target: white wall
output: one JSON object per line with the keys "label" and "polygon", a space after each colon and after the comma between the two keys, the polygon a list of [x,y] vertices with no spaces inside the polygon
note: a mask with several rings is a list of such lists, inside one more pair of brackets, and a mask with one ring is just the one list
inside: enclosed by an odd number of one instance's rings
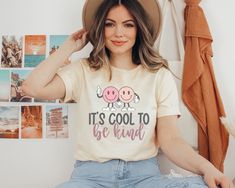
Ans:
{"label": "white wall", "polygon": [[[213,45],[214,55],[213,59],[214,65],[214,69],[216,76],[217,82],[224,104],[226,112],[229,118],[235,119],[235,98],[234,100],[235,92],[235,88],[232,83],[235,81],[235,76],[234,72],[235,64],[234,48],[235,38],[234,34],[235,32],[235,23],[233,19],[235,13],[233,8],[235,7],[235,1],[229,0],[220,1],[216,0],[211,1],[207,0],[202,3],[202,5],[205,11],[214,40]],[[235,177],[235,165],[234,161],[235,151],[235,138],[230,137],[230,143],[225,163],[225,173],[231,177]]]}
{"label": "white wall", "polygon": [[[6,140],[0,139],[0,187],[9,188],[52,188],[57,184],[68,179],[72,170],[74,145],[74,132],[76,124],[75,120],[76,112],[74,105],[70,105],[69,114],[70,115],[69,124],[71,126],[69,139],[17,140]],[[7,34],[21,35],[30,34],[68,34],[82,27],[81,18],[82,7],[85,0],[20,0],[0,0],[0,35]],[[235,57],[233,52],[235,39],[235,23],[232,19],[235,15],[234,11],[235,1],[229,0],[204,0],[201,4],[207,17],[208,22],[214,39],[213,45],[214,53],[213,61],[217,81],[227,114],[235,119],[235,101],[233,97],[235,94],[235,87],[230,85],[235,79],[234,69]],[[235,165],[233,161],[235,154],[235,139],[231,138],[228,153],[225,164],[225,173],[231,178],[235,176]],[[183,16],[184,0],[175,0],[179,18],[183,30]],[[169,59],[173,59],[177,58],[176,50],[173,48],[164,52]],[[91,46],[88,45],[83,51],[78,54],[79,58],[87,55]],[[171,33],[167,33],[170,39]]]}

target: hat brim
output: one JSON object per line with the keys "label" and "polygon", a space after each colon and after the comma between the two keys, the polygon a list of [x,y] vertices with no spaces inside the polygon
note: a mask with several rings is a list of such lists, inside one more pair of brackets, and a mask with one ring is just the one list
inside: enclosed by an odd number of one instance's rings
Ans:
{"label": "hat brim", "polygon": [[[161,10],[160,6],[157,0],[138,0],[144,9],[148,14],[150,18],[154,28],[154,37],[153,35],[154,40],[156,40],[160,32],[161,28],[161,23],[162,19]],[[82,19],[83,23],[83,27],[88,31],[90,30],[94,22],[94,19],[97,11],[100,5],[102,4],[103,0],[86,0],[86,1],[83,8]]]}

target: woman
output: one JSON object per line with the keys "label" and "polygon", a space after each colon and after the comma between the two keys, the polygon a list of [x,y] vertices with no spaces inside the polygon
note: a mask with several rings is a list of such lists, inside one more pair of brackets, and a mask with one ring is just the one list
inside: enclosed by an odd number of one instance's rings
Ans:
{"label": "woman", "polygon": [[[23,85],[23,91],[34,97],[45,99],[60,99],[65,102],[71,100],[77,101],[79,122],[77,134],[77,147],[75,168],[69,181],[58,186],[58,188],[75,188],[80,187],[85,188],[108,187],[138,188],[171,187],[206,187],[206,183],[210,188],[219,185],[225,188],[232,186],[231,182],[209,162],[192,150],[181,138],[175,124],[179,115],[177,90],[172,76],[167,66],[167,62],[154,50],[153,45],[158,35],[160,26],[159,5],[153,0],[144,1],[130,0],[100,0],[88,0],[84,8],[84,20],[87,31],[83,29],[73,34],[69,38],[60,48],[37,67],[29,76]],[[171,178],[161,175],[156,158],[159,146],[166,155],[175,163],[185,169],[204,176],[204,180],[199,176],[184,178]],[[89,38],[94,47],[88,59],[84,59],[63,67],[63,62],[74,52],[81,50],[86,44]],[[88,15],[94,12],[95,16]]]}

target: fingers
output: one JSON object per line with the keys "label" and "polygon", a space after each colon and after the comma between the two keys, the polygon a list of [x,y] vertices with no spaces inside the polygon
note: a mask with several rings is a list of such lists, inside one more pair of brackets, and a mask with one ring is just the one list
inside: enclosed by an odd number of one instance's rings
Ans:
{"label": "fingers", "polygon": [[85,32],[85,29],[83,28],[71,34],[74,35],[79,35],[77,34],[81,33]]}
{"label": "fingers", "polygon": [[87,39],[88,32],[87,31],[82,35],[82,39],[85,43],[85,45],[88,41],[88,37]]}
{"label": "fingers", "polygon": [[212,178],[208,179],[207,180],[206,182],[209,188],[217,188],[217,186],[214,180],[215,179],[210,179]]}
{"label": "fingers", "polygon": [[234,188],[233,182],[228,178],[224,176],[223,177],[217,180],[216,181],[217,185],[218,185],[222,188]]}
{"label": "fingers", "polygon": [[84,29],[81,29],[76,32],[72,34],[72,37],[75,39],[73,40],[83,39],[81,38],[85,35],[83,34],[88,32]]}

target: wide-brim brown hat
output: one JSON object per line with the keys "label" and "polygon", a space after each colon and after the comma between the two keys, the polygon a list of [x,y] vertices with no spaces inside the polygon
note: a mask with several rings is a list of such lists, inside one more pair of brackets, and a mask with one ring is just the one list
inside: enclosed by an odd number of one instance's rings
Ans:
{"label": "wide-brim brown hat", "polygon": [[[149,16],[153,25],[155,31],[153,37],[155,41],[160,33],[162,21],[161,10],[160,6],[157,0],[138,0],[138,1],[142,6],[146,12]],[[97,11],[100,5],[102,4],[103,0],[86,0],[85,4],[84,4],[82,17],[83,21],[83,27],[88,31],[89,31],[94,23],[94,19]]]}

